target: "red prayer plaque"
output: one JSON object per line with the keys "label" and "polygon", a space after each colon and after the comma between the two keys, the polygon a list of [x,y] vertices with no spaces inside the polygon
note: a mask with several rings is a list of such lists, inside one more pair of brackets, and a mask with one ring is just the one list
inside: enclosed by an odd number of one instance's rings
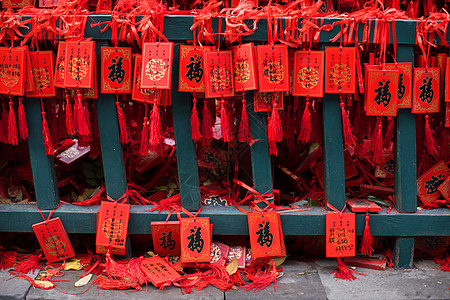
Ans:
{"label": "red prayer plaque", "polygon": [[235,92],[240,92],[245,91],[254,90],[258,89],[256,74],[254,47],[253,43],[247,43],[236,46],[230,47],[233,55],[234,85]]}
{"label": "red prayer plaque", "polygon": [[279,110],[283,110],[284,106],[284,97],[283,92],[272,92],[264,93],[266,92],[259,93],[261,92],[255,92],[254,105],[254,111],[256,112],[271,111],[272,107],[273,101],[277,101],[277,109]]}
{"label": "red prayer plaque", "polygon": [[384,160],[378,165],[376,165],[375,172],[375,177],[380,178],[390,178],[394,176],[394,158],[393,153],[385,153],[383,154]]}
{"label": "red prayer plaque", "polygon": [[102,201],[101,203],[100,212],[97,220],[96,245],[103,246],[106,248],[111,247],[125,249],[130,209],[130,205],[113,202]]}
{"label": "red prayer plaque", "polygon": [[450,57],[448,57],[446,58],[446,62],[445,83],[445,102],[450,102],[450,65]]}
{"label": "red prayer plaque", "polygon": [[171,82],[173,58],[173,43],[169,42],[165,42],[163,43],[144,43],[143,50],[143,55],[141,77],[141,88],[162,89],[171,89]]}
{"label": "red prayer plaque", "polygon": [[442,196],[448,201],[450,201],[450,177],[449,177],[440,185],[438,189]]}
{"label": "red prayer plaque", "polygon": [[366,112],[367,116],[397,116],[398,81],[399,79],[399,72],[394,70],[368,70],[368,78],[367,82],[366,99],[367,103]]}
{"label": "red prayer plaque", "polygon": [[340,214],[335,212],[328,212],[326,215],[326,257],[342,257],[355,256],[355,213],[344,213]]}
{"label": "red prayer plaque", "polygon": [[205,93],[205,88],[204,79],[206,74],[204,69],[203,56],[205,51],[211,51],[212,47],[208,46],[202,47],[190,45],[180,45],[180,52],[179,75],[179,92],[196,92]]}
{"label": "red prayer plaque", "polygon": [[379,212],[381,211],[381,207],[377,205],[377,204],[364,199],[350,199],[346,201],[347,205],[352,212]]}
{"label": "red prayer plaque", "polygon": [[413,77],[413,100],[412,113],[434,113],[439,112],[439,91],[440,85],[439,72],[439,68],[414,68]]}
{"label": "red prayer plaque", "polygon": [[59,217],[50,220],[41,222],[33,225],[32,227],[35,234],[49,264],[60,260],[62,260],[76,256],[75,253],[65,230],[61,221]]}
{"label": "red prayer plaque", "polygon": [[22,48],[25,50],[26,54],[26,59],[25,78],[25,92],[35,91],[33,90],[35,90],[33,74],[30,56],[30,53],[28,49],[28,46],[22,46],[17,48]]}
{"label": "red prayer plaque", "polygon": [[0,49],[0,94],[13,95],[17,95],[21,96],[24,95],[25,87],[25,82],[26,52],[25,47],[10,48],[2,47]]}
{"label": "red prayer plaque", "polygon": [[395,70],[399,71],[398,87],[398,91],[397,96],[398,96],[397,107],[400,108],[412,108],[412,63],[388,63],[384,65],[386,70]]}
{"label": "red prayer plaque", "polygon": [[282,256],[286,249],[283,249],[284,241],[282,241],[283,237],[279,215],[275,210],[270,212],[257,212],[248,214],[248,221],[250,240],[253,258]]}
{"label": "red prayer plaque", "polygon": [[159,287],[165,282],[169,280],[174,280],[180,276],[174,268],[162,258],[158,256],[149,257],[145,258],[141,261],[140,267],[146,276],[155,287]]}
{"label": "red prayer plaque", "polygon": [[54,83],[55,87],[65,88],[64,82],[65,68],[66,42],[64,41],[59,41],[58,46],[56,59],[54,77]]}
{"label": "red prayer plaque", "polygon": [[294,55],[293,88],[292,95],[296,96],[323,97],[324,68],[324,51],[306,51],[302,50],[300,51],[295,51]]}
{"label": "red prayer plaque", "polygon": [[31,61],[32,71],[35,89],[34,91],[27,92],[27,97],[55,97],[55,89],[53,77],[53,51],[40,51],[38,52],[30,52],[30,57]]}
{"label": "red prayer plaque", "polygon": [[355,66],[356,55],[354,47],[325,47],[325,93],[355,93],[356,89],[356,64]]}
{"label": "red prayer plaque", "polygon": [[181,219],[180,226],[181,254],[181,260],[182,264],[187,263],[206,262],[210,262],[211,248],[211,241],[212,233],[208,217],[201,217],[199,218],[185,218]]}
{"label": "red prayer plaque", "polygon": [[127,47],[101,47],[101,93],[131,93],[131,59],[132,55],[131,48]]}
{"label": "red prayer plaque", "polygon": [[204,54],[204,69],[206,74],[204,78],[205,86],[205,98],[215,98],[230,97],[234,96],[233,77],[233,68],[232,51],[206,51]]}
{"label": "red prayer plaque", "polygon": [[284,45],[260,45],[256,47],[257,51],[257,64],[259,83],[259,92],[272,92],[289,91],[289,69],[288,50],[288,46]]}
{"label": "red prayer plaque", "polygon": [[24,7],[32,5],[34,2],[31,0],[3,0],[3,7],[6,8],[24,8]]}
{"label": "red prayer plaque", "polygon": [[219,263],[223,265],[226,263],[230,247],[224,244],[216,242],[212,242],[211,247],[211,257],[210,262],[213,263]]}
{"label": "red prayer plaque", "polygon": [[166,222],[160,221],[151,222],[151,228],[153,244],[155,253],[161,256],[180,256],[181,251],[180,246],[180,221],[170,221]]}
{"label": "red prayer plaque", "polygon": [[238,263],[238,268],[244,269],[246,265],[246,247],[244,246],[231,246],[229,250],[227,261],[231,262],[235,256]]}
{"label": "red prayer plaque", "polygon": [[179,256],[171,256],[167,258],[168,262],[176,271],[181,272],[183,271],[181,263],[181,257]]}
{"label": "red prayer plaque", "polygon": [[64,76],[64,87],[86,88],[88,89],[93,88],[94,65],[96,62],[94,57],[95,49],[95,41],[66,41]]}
{"label": "red prayer plaque", "polygon": [[134,63],[133,81],[132,94],[132,100],[143,102],[152,103],[155,101],[153,100],[157,98],[157,90],[153,89],[142,89],[140,85],[142,72],[142,56],[140,55],[135,55],[134,58],[135,58]]}
{"label": "red prayer plaque", "polygon": [[440,185],[444,183],[444,182],[450,174],[450,170],[449,169],[444,161],[439,161],[431,168],[428,171],[421,175],[417,181],[417,193],[419,197],[424,204],[430,203],[437,199],[441,195],[438,189]]}
{"label": "red prayer plaque", "polygon": [[[102,246],[96,244],[96,253],[107,253],[109,249],[109,252],[114,255],[124,255],[125,253],[125,248],[108,247]],[[98,224],[100,213],[100,211],[97,211],[97,224]]]}

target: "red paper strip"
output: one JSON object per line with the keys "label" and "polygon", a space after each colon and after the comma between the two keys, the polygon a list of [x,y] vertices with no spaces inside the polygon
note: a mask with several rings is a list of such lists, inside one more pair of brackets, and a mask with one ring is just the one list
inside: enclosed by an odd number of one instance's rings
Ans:
{"label": "red paper strip", "polygon": [[412,108],[412,63],[388,63],[384,65],[386,70],[399,70],[398,91],[398,97],[397,108]]}
{"label": "red paper strip", "polygon": [[325,47],[325,93],[355,93],[356,89],[356,68],[355,63],[356,55],[354,47]]}
{"label": "red paper strip", "polygon": [[54,77],[55,77],[54,82],[55,87],[65,88],[65,84],[64,86],[65,67],[66,45],[66,41],[59,41],[56,59]]}
{"label": "red paper strip", "polygon": [[173,59],[173,43],[169,42],[163,43],[144,43],[143,50],[142,68],[141,75],[141,88],[162,89],[171,89],[171,82]]}
{"label": "red paper strip", "polygon": [[206,74],[204,79],[205,85],[205,98],[215,98],[230,97],[234,96],[233,76],[232,51],[206,51],[204,54],[204,69]]}
{"label": "red paper strip", "polygon": [[43,251],[48,262],[49,263],[70,258],[76,256],[70,241],[59,217],[50,220],[38,223],[33,225],[32,227],[35,234]]}
{"label": "red paper strip", "polygon": [[340,257],[355,256],[355,213],[343,213],[341,214],[333,212],[326,213],[326,257]]}
{"label": "red paper strip", "polygon": [[257,64],[259,83],[259,92],[272,92],[289,91],[289,71],[288,48],[286,45],[260,45],[256,47],[257,49]]}
{"label": "red paper strip", "polygon": [[439,161],[431,168],[428,171],[421,175],[417,181],[417,193],[419,197],[424,204],[427,204],[432,202],[440,196],[440,192],[438,190],[439,186],[450,176],[450,171],[445,162],[443,161]]}
{"label": "red paper strip", "polygon": [[132,55],[131,48],[125,47],[101,47],[101,93],[131,93],[131,57]]}
{"label": "red paper strip", "polygon": [[180,256],[181,252],[180,245],[180,221],[173,221],[163,222],[157,221],[159,222],[151,222],[151,228],[153,244],[155,253],[161,256]]}
{"label": "red paper strip", "polygon": [[10,48],[0,47],[0,94],[13,95],[17,95],[21,96],[24,95],[25,87],[25,81],[26,51],[24,47]]}
{"label": "red paper strip", "polygon": [[255,92],[254,105],[254,111],[256,112],[271,111],[272,107],[273,101],[277,101],[277,109],[279,110],[283,110],[284,108],[284,97],[283,92],[276,92],[278,93],[272,92],[267,93],[263,92],[261,93],[259,92]]}
{"label": "red paper strip", "polygon": [[270,212],[257,212],[248,214],[248,221],[250,240],[253,258],[283,256],[285,252],[284,245],[284,237],[283,237],[279,215],[275,210]]}
{"label": "red paper strip", "polygon": [[324,68],[324,51],[301,51],[295,51],[294,56],[294,61],[293,88],[292,95],[296,96],[323,97]]}
{"label": "red paper strip", "polygon": [[212,233],[208,217],[202,217],[200,218],[185,218],[181,219],[180,226],[181,254],[181,258],[182,264],[186,263],[205,262],[210,262],[211,248],[211,237]]}
{"label": "red paper strip", "polygon": [[399,72],[394,70],[390,71],[384,70],[368,70],[368,75],[366,95],[367,106],[366,114],[369,116],[396,116],[397,114],[398,83],[399,77]]}
{"label": "red paper strip", "polygon": [[204,69],[203,56],[205,51],[211,51],[212,47],[208,46],[202,47],[190,45],[181,45],[180,48],[179,78],[179,92],[205,92],[205,88],[204,79],[206,74]]}
{"label": "red paper strip", "polygon": [[146,276],[155,287],[159,287],[165,282],[169,280],[174,280],[180,276],[174,268],[169,264],[165,260],[158,256],[149,257],[145,258],[141,261],[140,268],[144,272]]}
{"label": "red paper strip", "polygon": [[254,47],[253,43],[249,43],[231,47],[233,57],[234,83],[235,92],[239,92],[258,89],[256,74]]}
{"label": "red paper strip", "polygon": [[30,56],[35,89],[34,91],[27,92],[27,97],[55,97],[55,89],[53,77],[53,51],[40,51],[38,52],[30,52]]}
{"label": "red paper strip", "polygon": [[66,41],[66,46],[64,74],[64,87],[87,88],[93,88],[93,78],[95,59],[94,61],[95,45],[94,41]]}
{"label": "red paper strip", "polygon": [[432,113],[439,112],[439,89],[440,87],[439,68],[414,68],[413,77],[413,102],[412,113]]}
{"label": "red paper strip", "polygon": [[103,201],[101,203],[99,216],[97,222],[96,241],[96,245],[107,247],[112,247],[121,249],[125,249],[126,240],[130,208],[130,204],[125,204]]}

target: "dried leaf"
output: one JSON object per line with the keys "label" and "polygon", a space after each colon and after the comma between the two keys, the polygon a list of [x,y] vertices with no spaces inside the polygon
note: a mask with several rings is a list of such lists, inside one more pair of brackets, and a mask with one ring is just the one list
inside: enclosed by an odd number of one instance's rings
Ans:
{"label": "dried leaf", "polygon": [[46,281],[38,280],[34,280],[35,286],[42,289],[50,289],[54,287],[56,285],[53,282],[45,280]]}
{"label": "dried leaf", "polygon": [[156,256],[154,252],[153,251],[149,251],[145,253],[144,256],[145,257],[152,257]]}
{"label": "dried leaf", "polygon": [[234,256],[232,261],[226,266],[226,270],[227,270],[230,276],[237,272],[238,268],[238,262],[236,256]]}
{"label": "dried leaf", "polygon": [[92,274],[89,274],[85,276],[80,279],[76,282],[74,283],[75,287],[80,287],[86,285],[91,280],[92,276]]}
{"label": "dried leaf", "polygon": [[283,264],[285,261],[287,257],[288,256],[283,256],[285,257],[276,257],[271,259],[275,262],[277,267]]}
{"label": "dried leaf", "polygon": [[82,268],[82,266],[79,259],[75,259],[74,258],[66,260],[64,267],[64,270],[81,270]]}

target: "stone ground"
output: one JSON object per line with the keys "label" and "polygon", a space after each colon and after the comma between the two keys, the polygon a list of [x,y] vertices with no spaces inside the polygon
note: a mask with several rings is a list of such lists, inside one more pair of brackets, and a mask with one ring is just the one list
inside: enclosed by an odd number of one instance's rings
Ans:
{"label": "stone ground", "polygon": [[[287,261],[283,265],[285,274],[278,279],[276,292],[272,286],[258,293],[248,292],[242,290],[223,292],[211,286],[201,291],[195,291],[189,295],[182,295],[179,288],[171,287],[160,290],[152,286],[143,287],[143,291],[115,291],[99,290],[93,286],[87,292],[80,295],[69,295],[61,293],[55,289],[49,290],[36,289],[29,286],[28,282],[19,278],[12,278],[7,271],[0,271],[0,299],[27,299],[34,300],[41,299],[45,300],[56,299],[106,299],[111,300],[128,298],[128,300],[141,299],[162,299],[166,300],[179,299],[217,300],[222,299],[256,299],[260,300],[289,299],[328,299],[332,300],[347,299],[450,299],[450,272],[437,271],[435,262],[427,260],[415,262],[415,268],[410,270],[400,270],[388,269],[384,271],[358,268],[357,271],[366,270],[368,276],[358,276],[359,280],[352,282],[341,280],[336,281],[330,272],[334,270],[337,264],[335,260],[320,260],[313,262]],[[62,281],[57,283],[58,289],[70,293],[76,293],[85,290],[87,286],[75,288],[74,283],[84,271],[65,271],[65,275],[58,279],[70,281]]]}

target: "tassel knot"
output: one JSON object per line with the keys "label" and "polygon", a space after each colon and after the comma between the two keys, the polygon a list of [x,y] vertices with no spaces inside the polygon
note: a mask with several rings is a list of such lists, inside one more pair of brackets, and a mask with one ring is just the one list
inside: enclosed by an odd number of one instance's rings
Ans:
{"label": "tassel knot", "polygon": [[371,255],[373,251],[372,247],[373,237],[370,231],[369,222],[369,214],[370,213],[366,212],[365,221],[365,226],[363,235],[360,249],[360,253],[364,255]]}

